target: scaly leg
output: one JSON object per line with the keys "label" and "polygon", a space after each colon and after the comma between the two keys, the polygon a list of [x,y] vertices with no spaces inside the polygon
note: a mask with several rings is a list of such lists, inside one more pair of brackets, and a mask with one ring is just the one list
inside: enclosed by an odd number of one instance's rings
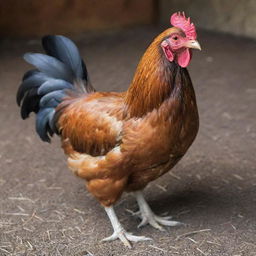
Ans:
{"label": "scaly leg", "polygon": [[143,226],[147,224],[149,224],[155,228],[160,230],[162,231],[165,229],[160,225],[169,226],[176,226],[182,224],[182,223],[175,221],[168,220],[172,218],[173,217],[169,216],[163,217],[155,215],[146,201],[141,191],[136,191],[135,194],[137,202],[139,206],[142,222],[138,225],[138,228]]}
{"label": "scaly leg", "polygon": [[150,238],[148,238],[144,236],[135,236],[130,233],[126,232],[124,228],[122,226],[118,219],[112,206],[110,207],[105,207],[105,210],[111,222],[114,231],[112,235],[102,240],[103,241],[110,241],[115,240],[119,238],[124,244],[126,246],[130,248],[131,248],[131,245],[129,241],[135,242],[149,240],[153,240]]}

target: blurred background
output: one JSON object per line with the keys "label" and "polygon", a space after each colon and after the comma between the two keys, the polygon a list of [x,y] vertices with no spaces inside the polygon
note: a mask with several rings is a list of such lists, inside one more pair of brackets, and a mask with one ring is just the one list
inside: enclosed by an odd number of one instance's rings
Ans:
{"label": "blurred background", "polygon": [[183,10],[191,16],[198,27],[206,29],[225,32],[252,37],[256,37],[256,0],[211,0],[207,1],[203,0],[149,0],[145,1],[141,0],[112,0],[108,1],[100,0],[43,0],[39,1],[31,0],[7,0],[9,1],[0,0],[0,36],[16,38],[21,37],[41,36],[47,34],[64,34],[68,35],[81,33],[87,31],[129,27],[144,24],[162,24],[169,25],[168,21],[171,13],[178,10]]}
{"label": "blurred background", "polygon": [[[255,69],[256,57],[256,0],[250,0],[0,0],[0,256],[16,255],[41,256],[126,256],[167,256],[171,255],[190,256],[256,256],[256,157],[256,73]],[[31,68],[21,57],[26,52],[43,52],[39,38],[46,34],[65,34],[75,41],[87,66],[92,83],[98,91],[123,91],[127,89],[135,71],[140,58],[154,38],[169,26],[170,15],[177,11],[185,11],[195,24],[202,51],[194,51],[191,63],[188,67],[196,93],[200,117],[200,127],[198,136],[186,155],[171,172],[149,185],[145,192],[150,205],[158,215],[168,211],[175,219],[187,224],[176,228],[168,228],[166,232],[160,232],[148,227],[137,230],[138,221],[131,216],[131,211],[137,210],[134,198],[130,195],[124,195],[116,206],[117,215],[128,231],[154,238],[152,242],[134,244],[132,251],[126,248],[118,241],[103,244],[99,241],[112,233],[110,224],[98,203],[84,188],[84,182],[68,171],[65,157],[60,147],[59,139],[55,136],[51,145],[41,142],[35,131],[35,119],[33,113],[27,121],[21,120],[16,100],[16,93],[24,73]]]}

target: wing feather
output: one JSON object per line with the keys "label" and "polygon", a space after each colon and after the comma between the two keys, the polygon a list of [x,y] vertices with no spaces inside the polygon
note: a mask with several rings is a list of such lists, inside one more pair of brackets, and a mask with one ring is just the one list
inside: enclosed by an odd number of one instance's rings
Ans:
{"label": "wing feather", "polygon": [[95,93],[85,98],[69,99],[63,101],[57,109],[58,122],[58,126],[62,139],[70,142],[74,150],[80,153],[84,153],[93,156],[100,156],[104,155],[115,147],[120,144],[122,128],[123,123],[120,116],[123,99],[118,94],[102,93]]}

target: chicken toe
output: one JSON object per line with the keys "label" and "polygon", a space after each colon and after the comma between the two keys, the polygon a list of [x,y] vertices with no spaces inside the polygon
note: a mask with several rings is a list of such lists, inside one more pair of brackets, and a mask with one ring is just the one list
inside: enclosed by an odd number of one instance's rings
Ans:
{"label": "chicken toe", "polygon": [[136,236],[132,234],[127,232],[122,226],[117,217],[113,208],[114,207],[105,207],[105,211],[106,211],[109,218],[111,222],[112,226],[114,230],[113,234],[111,236],[107,237],[102,240],[103,242],[108,241],[112,241],[118,239],[120,239],[126,247],[132,248],[130,241],[131,242],[135,242],[151,240],[153,239],[143,236]]}
{"label": "chicken toe", "polygon": [[141,218],[142,220],[138,227],[139,228],[148,224],[157,229],[162,231],[166,230],[161,226],[175,226],[180,225],[183,223],[176,221],[169,220],[173,217],[169,216],[165,216],[165,217],[155,215],[149,206],[144,197],[141,191],[136,191],[138,192],[135,192],[136,199],[138,203],[140,211]]}

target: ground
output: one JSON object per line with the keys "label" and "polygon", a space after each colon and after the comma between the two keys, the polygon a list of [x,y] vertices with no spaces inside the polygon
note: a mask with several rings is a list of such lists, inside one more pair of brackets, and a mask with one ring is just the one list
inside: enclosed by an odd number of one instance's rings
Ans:
{"label": "ground", "polygon": [[[116,206],[116,210],[121,222],[128,231],[153,238],[152,242],[141,242],[133,245],[132,249],[125,248],[121,242],[103,243],[99,241],[113,232],[104,210],[85,189],[83,181],[76,177],[67,169],[65,159],[58,138],[54,139],[51,145],[41,142],[34,130],[34,116],[24,122],[20,119],[19,110],[15,102],[15,95],[22,75],[29,67],[21,58],[23,53],[29,51],[40,51],[39,40],[2,40],[0,47],[0,164],[0,255],[18,255],[107,256],[114,255],[144,256],[148,255],[215,256],[249,256],[256,255],[256,160],[255,156],[256,146],[256,75],[255,71],[256,45],[254,40],[200,31],[199,38],[203,52],[195,52],[189,68],[196,92],[200,115],[200,130],[196,140],[186,155],[172,171],[151,184],[145,191],[145,195],[153,209],[160,214],[170,213],[175,220],[185,223],[183,226],[168,228],[166,232],[161,232],[149,226],[137,230],[138,219],[132,216],[131,211],[136,211],[137,207],[133,196],[128,194],[123,196]],[[148,44],[163,29],[150,27],[144,27],[122,31],[88,34],[75,38],[87,63],[92,82],[98,90],[117,91],[125,90],[130,82],[138,60]]]}

